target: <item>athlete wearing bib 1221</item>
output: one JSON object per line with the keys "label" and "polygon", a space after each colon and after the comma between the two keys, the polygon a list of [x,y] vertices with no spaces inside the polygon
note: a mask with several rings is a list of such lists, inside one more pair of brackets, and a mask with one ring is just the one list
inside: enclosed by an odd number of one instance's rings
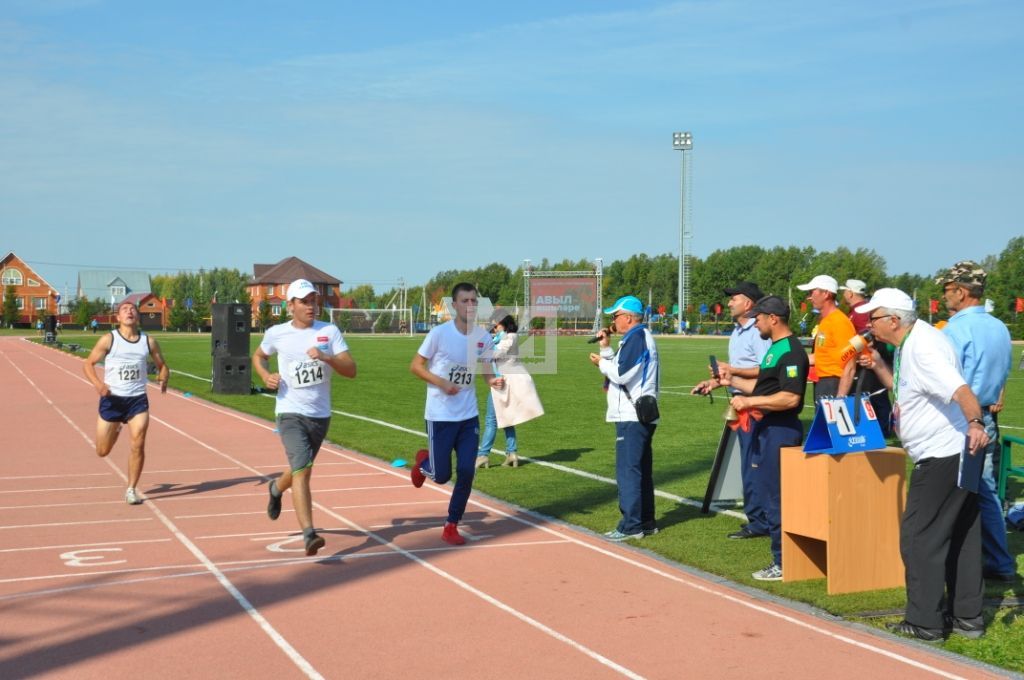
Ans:
{"label": "athlete wearing bib 1221", "polygon": [[[297,328],[290,322],[274,326],[267,331],[259,347],[268,356],[277,354],[280,379],[275,407],[279,431],[285,443],[290,465],[294,472],[311,466],[325,434],[331,414],[330,397],[330,380],[333,370],[327,363],[308,357],[309,347],[317,347],[326,354],[335,355],[348,351],[348,347],[336,326],[316,320],[309,328]],[[309,447],[289,446],[290,432],[296,421],[300,421],[315,436]]]}
{"label": "athlete wearing bib 1221", "polygon": [[110,395],[100,396],[99,407],[99,415],[104,421],[127,423],[133,416],[150,410],[146,390],[149,347],[147,335],[140,332],[138,339],[133,342],[125,339],[116,328],[111,334],[111,348],[104,361],[104,383],[110,387]]}

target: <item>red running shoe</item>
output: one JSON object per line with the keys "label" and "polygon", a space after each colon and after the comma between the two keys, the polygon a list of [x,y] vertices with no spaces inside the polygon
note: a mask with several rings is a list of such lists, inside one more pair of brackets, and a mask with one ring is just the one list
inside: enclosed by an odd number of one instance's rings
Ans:
{"label": "red running shoe", "polygon": [[420,466],[429,456],[429,451],[425,449],[422,449],[417,452],[414,465],[411,471],[411,481],[414,487],[419,488],[422,486],[427,476],[422,471]]}
{"label": "red running shoe", "polygon": [[447,522],[444,526],[442,536],[442,540],[453,545],[463,545],[466,541],[459,533],[457,529],[457,524],[452,522]]}

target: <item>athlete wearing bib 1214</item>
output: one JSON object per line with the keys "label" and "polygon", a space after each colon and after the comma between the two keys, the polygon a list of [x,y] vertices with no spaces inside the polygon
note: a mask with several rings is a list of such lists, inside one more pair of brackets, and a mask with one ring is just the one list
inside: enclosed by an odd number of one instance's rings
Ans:
{"label": "athlete wearing bib 1214", "polygon": [[[314,555],[326,543],[313,529],[310,483],[313,463],[325,437],[330,423],[331,407],[330,399],[331,377],[336,372],[347,377],[355,377],[356,367],[348,351],[348,347],[336,326],[316,320],[318,309],[318,293],[312,283],[300,278],[289,286],[287,294],[287,309],[292,318],[289,322],[277,325],[268,330],[253,356],[253,368],[269,388],[278,390],[275,408],[277,426],[290,467],[269,484],[268,516],[275,521],[280,514],[282,493],[291,487],[293,491],[293,504],[299,524],[303,531],[307,555]],[[272,374],[267,367],[267,359],[277,354],[278,370]]]}

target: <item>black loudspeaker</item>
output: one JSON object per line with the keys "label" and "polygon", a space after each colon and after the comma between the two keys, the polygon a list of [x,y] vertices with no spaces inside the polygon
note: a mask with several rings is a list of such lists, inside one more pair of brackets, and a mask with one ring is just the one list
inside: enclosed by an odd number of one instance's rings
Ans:
{"label": "black loudspeaker", "polygon": [[216,357],[248,357],[250,353],[250,306],[245,304],[229,303],[231,304],[212,304],[211,354]]}
{"label": "black loudspeaker", "polygon": [[212,388],[215,393],[236,394],[250,394],[252,381],[251,374],[251,358],[247,357],[214,356],[212,360],[213,378]]}

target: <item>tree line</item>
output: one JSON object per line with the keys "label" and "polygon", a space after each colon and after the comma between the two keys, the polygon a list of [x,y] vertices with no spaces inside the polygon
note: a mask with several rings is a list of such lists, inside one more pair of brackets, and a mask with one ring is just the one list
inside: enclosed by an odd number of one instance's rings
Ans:
{"label": "tree line", "polygon": [[[723,289],[741,280],[756,281],[764,292],[777,295],[792,303],[794,330],[809,311],[799,309],[807,294],[795,288],[818,274],[827,273],[841,283],[850,277],[865,281],[870,291],[889,286],[901,289],[915,297],[920,317],[937,321],[949,317],[942,301],[942,288],[934,279],[954,263],[945,263],[932,274],[888,274],[883,256],[868,248],[817,251],[814,247],[741,245],[714,251],[705,258],[690,258],[690,289],[686,317],[692,328],[711,319],[717,302],[721,307],[720,319],[729,320]],[[199,328],[210,314],[210,301],[250,303],[247,274],[236,269],[219,268],[152,277],[152,292],[162,299],[175,299],[169,318],[171,328]],[[677,297],[678,257],[669,253],[654,255],[639,253],[603,266],[602,298],[606,303],[624,295],[636,295],[656,308],[672,309]],[[525,305],[522,264],[513,269],[497,262],[473,269],[440,271],[423,285],[407,288],[407,300],[418,310],[418,320],[459,281],[473,282],[482,296],[501,306]],[[1014,338],[1024,337],[1024,315],[1016,311],[1018,298],[1024,298],[1024,237],[1013,237],[1000,253],[986,256],[979,262],[989,274],[985,295],[994,302],[993,313],[1009,325]],[[340,291],[357,308],[383,308],[395,298],[396,287],[377,292],[372,285],[363,284]],[[589,259],[550,261],[546,258],[532,266],[537,271],[593,271],[596,263]],[[77,300],[70,303],[73,323],[87,324],[91,316],[107,309],[103,300]],[[258,327],[264,328],[283,319],[263,307],[258,314]],[[939,301],[937,312],[930,314],[932,300]],[[182,302],[192,299],[191,310]],[[709,312],[700,312],[702,304]]]}

